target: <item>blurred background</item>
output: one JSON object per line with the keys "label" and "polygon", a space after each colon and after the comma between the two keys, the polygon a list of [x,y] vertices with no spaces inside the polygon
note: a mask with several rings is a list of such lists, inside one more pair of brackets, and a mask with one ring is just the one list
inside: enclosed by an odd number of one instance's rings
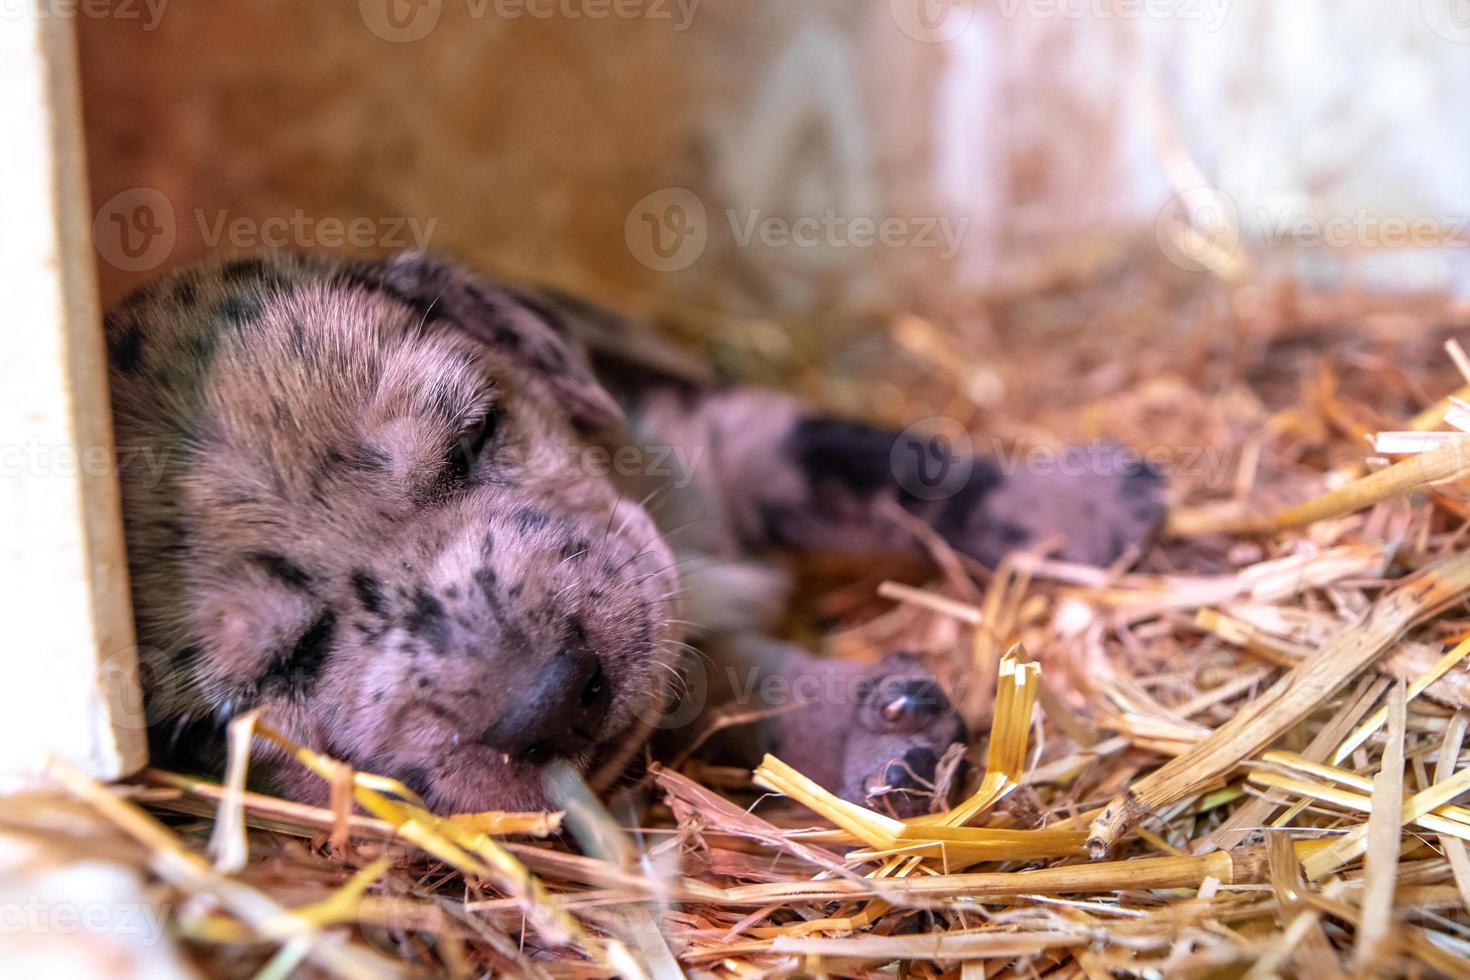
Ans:
{"label": "blurred background", "polygon": [[[136,4],[132,16],[79,17],[96,205],[137,187],[166,194],[178,225],[170,263],[208,251],[221,211],[231,219],[417,219],[430,244],[507,273],[691,299],[754,314],[802,313],[839,304],[913,303],[1013,282],[1088,236],[1112,236],[1182,219],[1167,208],[1176,193],[1211,186],[1228,197],[1183,203],[1207,228],[1239,221],[1246,249],[1307,239],[1309,225],[1337,222],[1347,236],[1321,277],[1364,276],[1388,286],[1447,283],[1455,268],[1448,256],[1409,263],[1360,261],[1393,248],[1393,221],[1444,223],[1444,244],[1464,244],[1470,128],[1459,124],[1458,96],[1470,87],[1470,5],[1452,0],[1395,3],[1245,0],[747,0],[343,0],[305,5],[284,0]],[[786,243],[770,223],[817,218],[814,234]],[[107,300],[137,276],[105,269]],[[626,218],[640,210],[663,226],[664,245],[645,240],[656,226]],[[887,236],[866,246],[863,221],[889,224]],[[311,248],[310,231],[293,231],[289,244]]]}

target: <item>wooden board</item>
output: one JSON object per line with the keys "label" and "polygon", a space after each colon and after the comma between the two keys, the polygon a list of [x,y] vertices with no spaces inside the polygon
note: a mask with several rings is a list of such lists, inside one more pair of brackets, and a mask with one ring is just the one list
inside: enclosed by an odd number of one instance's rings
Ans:
{"label": "wooden board", "polygon": [[101,778],[119,777],[145,764],[146,751],[115,469],[81,128],[73,20],[23,3],[0,21],[0,131],[5,134],[7,164],[0,199],[6,227],[0,238],[0,296],[4,296],[6,321],[0,333],[0,659],[0,792],[43,783],[47,758],[61,755]]}

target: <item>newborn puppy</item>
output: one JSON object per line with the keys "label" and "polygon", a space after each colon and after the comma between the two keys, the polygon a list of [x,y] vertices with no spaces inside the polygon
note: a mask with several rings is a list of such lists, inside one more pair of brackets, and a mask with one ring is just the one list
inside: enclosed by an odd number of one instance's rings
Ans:
{"label": "newborn puppy", "polygon": [[[987,559],[1073,523],[1081,560],[1105,561],[1152,530],[1161,515],[1158,478],[1142,470],[1057,487],[1092,508],[1082,527],[1075,507],[1027,509],[1037,481],[1009,481],[990,462],[965,460],[967,476],[942,500],[914,494],[894,433],[824,418],[769,392],[703,390],[676,379],[641,377],[615,400],[597,381],[576,335],[625,323],[565,296],[493,285],[457,267],[412,254],[379,263],[272,255],[190,268],[136,292],[107,318],[116,437],[122,461],[145,451],[156,466],[120,465],[132,583],[154,745],[163,764],[210,766],[225,721],[254,706],[291,737],[365,770],[399,778],[440,812],[544,807],[542,768],[560,758],[583,770],[657,724],[678,667],[683,634],[676,557],[645,508],[586,453],[631,442],[683,451],[707,522],[699,548],[716,562],[779,546],[908,551],[913,543],[883,515],[891,503],[911,510],[969,553]],[[860,802],[892,788],[895,761],[922,782],[961,731],[951,712],[885,729],[871,699],[809,706],[832,732],[856,732],[833,749],[844,761],[818,778]],[[322,802],[323,782],[265,752],[284,793]],[[635,411],[633,435],[625,427],[623,406]]]}
{"label": "newborn puppy", "polygon": [[[541,320],[500,291],[477,294],[475,319],[452,319],[418,300],[411,280],[400,295],[392,271],[274,257],[191,270],[133,296],[108,322],[118,445],[154,448],[165,464],[158,480],[132,469],[123,475],[127,541],[141,642],[161,652],[148,677],[149,711],[176,749],[199,734],[169,729],[181,721],[221,722],[257,704],[289,735],[362,768],[398,777],[443,811],[542,804],[539,766],[557,756],[585,766],[605,742],[653,709],[674,659],[671,596],[677,586],[672,557],[645,511],[576,467],[579,433],[614,426],[620,411],[566,344]],[[320,781],[282,765],[294,796],[320,797]]]}

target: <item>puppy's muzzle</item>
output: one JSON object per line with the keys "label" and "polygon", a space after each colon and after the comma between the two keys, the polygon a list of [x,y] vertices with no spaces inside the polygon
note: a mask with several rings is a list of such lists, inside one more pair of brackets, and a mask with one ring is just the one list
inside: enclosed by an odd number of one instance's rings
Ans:
{"label": "puppy's muzzle", "polygon": [[602,734],[612,700],[612,685],[595,653],[583,647],[562,647],[547,662],[511,681],[506,693],[510,706],[477,740],[521,763],[540,764],[557,757],[571,757],[593,746]]}

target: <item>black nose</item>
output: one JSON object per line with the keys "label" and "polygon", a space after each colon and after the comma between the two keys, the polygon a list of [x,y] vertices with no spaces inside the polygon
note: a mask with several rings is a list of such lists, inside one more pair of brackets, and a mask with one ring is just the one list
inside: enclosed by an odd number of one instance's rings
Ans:
{"label": "black nose", "polygon": [[555,757],[572,755],[592,745],[600,735],[611,703],[612,689],[596,655],[582,647],[565,647],[528,674],[529,682],[501,691],[506,705],[500,716],[482,735],[479,741],[521,762],[540,763]]}

